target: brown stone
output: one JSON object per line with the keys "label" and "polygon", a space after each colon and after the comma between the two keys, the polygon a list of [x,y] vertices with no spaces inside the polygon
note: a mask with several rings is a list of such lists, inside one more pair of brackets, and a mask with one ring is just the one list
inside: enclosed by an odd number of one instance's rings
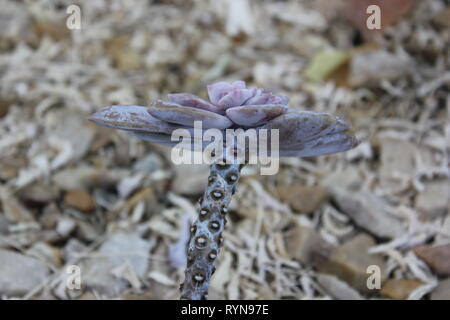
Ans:
{"label": "brown stone", "polygon": [[447,7],[439,12],[434,18],[433,16],[433,22],[438,25],[442,27],[450,28],[450,7]]}
{"label": "brown stone", "polygon": [[417,280],[407,279],[390,279],[384,283],[381,289],[380,294],[385,297],[392,299],[400,300],[404,300],[408,298],[411,292],[413,291],[423,283]]}
{"label": "brown stone", "polygon": [[30,222],[35,220],[33,213],[26,208],[18,199],[13,196],[11,190],[4,188],[0,188],[0,202],[2,206],[6,219],[10,222],[15,223]]}
{"label": "brown stone", "polygon": [[205,164],[198,164],[194,165],[190,164],[180,164],[174,166],[175,171],[176,175],[174,180],[172,184],[173,186],[173,191],[179,194],[188,195],[199,195],[203,193],[206,186],[209,173],[209,166]]}
{"label": "brown stone", "polygon": [[0,296],[12,296],[14,297],[21,296],[33,289],[45,280],[49,273],[49,269],[46,264],[38,260],[22,254],[8,250],[0,249]]}
{"label": "brown stone", "polygon": [[450,278],[448,278],[441,281],[440,281],[439,285],[435,288],[431,294],[431,300],[450,300]]}
{"label": "brown stone", "polygon": [[443,179],[441,180],[436,180],[425,183],[425,189],[417,196],[416,201],[416,208],[420,213],[423,218],[428,219],[432,219],[437,218],[443,216],[448,212],[450,205],[450,181],[447,179]]}
{"label": "brown stone", "polygon": [[337,170],[335,170],[325,176],[322,181],[322,185],[329,190],[336,188],[351,190],[356,190],[360,189],[363,181],[364,180],[359,171],[354,169],[354,167],[348,167]]}
{"label": "brown stone", "polygon": [[414,175],[416,166],[415,159],[417,151],[414,145],[408,141],[391,138],[380,139],[381,151],[380,159],[381,163],[380,174],[381,182],[381,186],[390,190],[395,190],[401,187],[402,183],[396,178],[399,174],[407,177],[411,177]]}
{"label": "brown stone", "polygon": [[116,277],[111,271],[127,263],[131,269],[139,279],[143,279],[148,269],[149,261],[149,252],[151,247],[151,243],[143,239],[137,234],[120,232],[114,234],[100,246],[97,252],[88,259],[82,261],[80,267],[83,273],[82,284],[85,285],[87,290],[94,290],[108,297],[116,297],[124,291],[127,287],[127,283],[124,279]]}
{"label": "brown stone", "polygon": [[124,207],[127,211],[131,211],[136,205],[143,201],[145,203],[147,208],[152,209],[152,208],[157,206],[157,199],[154,191],[153,188],[149,187],[144,187],[133,195],[125,204]]}
{"label": "brown stone", "polygon": [[97,168],[84,165],[60,170],[52,176],[52,183],[64,191],[68,191],[76,189],[85,189],[98,186],[103,187],[107,187],[116,186],[119,181],[125,176],[123,171],[119,170],[109,170],[97,169]]}
{"label": "brown stone", "polygon": [[352,288],[345,282],[341,280],[334,276],[323,274],[317,273],[317,281],[320,286],[325,290],[327,294],[337,300],[363,300],[363,298],[356,290]]}
{"label": "brown stone", "polygon": [[18,167],[9,163],[6,163],[2,161],[0,164],[0,179],[6,180],[11,179],[17,176],[19,169]]}
{"label": "brown stone", "polygon": [[402,221],[398,218],[389,213],[389,206],[384,199],[370,192],[361,191],[357,192],[339,188],[331,188],[330,191],[335,202],[341,210],[341,211],[347,215],[360,227],[381,238],[394,238],[401,235],[405,230]]}
{"label": "brown stone", "polygon": [[4,180],[8,180],[17,177],[18,174],[21,169],[27,166],[27,164],[28,160],[24,157],[20,155],[8,157],[3,157],[3,154],[0,163],[0,179]]}
{"label": "brown stone", "polygon": [[[412,60],[400,54],[396,54],[383,49],[378,50],[361,50],[356,52],[353,56],[350,63],[350,74],[347,81],[353,86],[369,85],[370,84],[377,83],[383,79],[392,80],[404,76],[408,71],[412,64]],[[371,61],[371,63],[367,63],[367,61]]]}
{"label": "brown stone", "polygon": [[317,267],[319,267],[325,263],[334,250],[334,245],[325,240],[312,228],[299,225],[288,233],[285,239],[287,253],[292,258],[298,259],[300,262]]}
{"label": "brown stone", "polygon": [[39,223],[45,228],[49,229],[53,229],[57,226],[58,221],[61,217],[61,213],[59,209],[56,204],[53,202],[43,208],[42,213],[39,217]]}
{"label": "brown stone", "polygon": [[52,184],[45,183],[38,181],[29,185],[24,188],[19,192],[20,198],[26,201],[30,202],[43,203],[47,203],[52,201],[58,198],[59,194],[58,187]]}
{"label": "brown stone", "polygon": [[384,268],[384,263],[383,259],[380,255],[370,254],[369,255],[368,250],[375,245],[375,241],[369,236],[365,234],[361,234],[344,243],[343,245],[337,248],[327,262],[322,265],[317,269],[322,272],[332,274],[345,281],[351,286],[361,292],[369,293],[372,291],[367,288],[367,283],[368,277],[372,274],[367,272],[367,267],[374,265],[379,267],[381,272],[381,283],[387,277]]}
{"label": "brown stone", "polygon": [[450,244],[446,245],[434,246],[429,245],[425,245],[419,246],[414,248],[413,251],[418,257],[426,262],[430,267],[434,271],[440,276],[450,276]]}
{"label": "brown stone", "polygon": [[83,212],[88,212],[92,211],[95,207],[95,203],[91,196],[87,192],[83,190],[78,189],[76,190],[72,190],[70,191],[65,194],[64,201],[67,205]]}
{"label": "brown stone", "polygon": [[294,185],[277,187],[276,193],[280,200],[290,205],[292,209],[300,213],[311,213],[318,209],[328,198],[328,194],[325,188],[318,186],[308,186],[300,184],[296,184]]}
{"label": "brown stone", "polygon": [[139,55],[131,49],[130,43],[130,37],[126,35],[121,35],[123,36],[118,36],[111,39],[106,42],[106,47],[108,55],[111,57],[115,65],[120,71],[124,71],[135,70],[139,68],[141,64]]}
{"label": "brown stone", "polygon": [[54,23],[42,21],[38,21],[40,22],[35,22],[33,25],[35,31],[38,35],[40,37],[48,36],[52,38],[53,40],[60,41],[64,39],[66,39],[71,35],[69,34],[70,30],[64,25]]}
{"label": "brown stone", "polygon": [[4,100],[0,99],[0,118],[4,117],[7,113],[8,113],[9,109],[13,102],[12,100]]}

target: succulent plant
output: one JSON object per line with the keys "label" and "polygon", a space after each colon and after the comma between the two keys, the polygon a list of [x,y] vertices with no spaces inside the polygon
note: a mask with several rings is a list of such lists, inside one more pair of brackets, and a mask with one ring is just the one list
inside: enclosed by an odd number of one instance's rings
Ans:
{"label": "succulent plant", "polygon": [[[172,141],[171,134],[177,129],[193,130],[194,121],[201,121],[203,129],[213,128],[221,130],[242,128],[259,130],[263,129],[272,130],[277,129],[279,134],[279,157],[309,157],[346,151],[356,146],[359,142],[349,130],[349,125],[339,117],[329,114],[288,108],[289,99],[284,96],[272,94],[259,88],[246,88],[245,81],[236,81],[232,83],[220,82],[207,86],[210,102],[190,93],[168,94],[168,101],[156,100],[149,107],[139,106],[112,106],[102,109],[91,116],[90,120],[102,125],[127,131],[141,139],[169,146],[179,145],[179,141]],[[236,188],[244,162],[235,157],[234,153],[225,151],[225,157],[212,163],[205,193],[200,200],[199,216],[192,226],[187,251],[187,265],[185,273],[185,282],[180,286],[182,299],[206,299],[211,276],[214,272],[214,262],[223,243],[222,234],[226,221],[227,207]],[[189,147],[195,142],[191,140],[185,147]]]}

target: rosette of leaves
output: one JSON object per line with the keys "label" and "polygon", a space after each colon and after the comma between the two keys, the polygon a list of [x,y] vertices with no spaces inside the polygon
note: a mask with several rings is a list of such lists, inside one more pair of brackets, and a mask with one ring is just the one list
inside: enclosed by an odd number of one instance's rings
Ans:
{"label": "rosette of leaves", "polygon": [[[92,115],[90,119],[98,124],[127,131],[141,139],[168,146],[179,146],[178,138],[172,141],[171,135],[177,129],[186,129],[189,133],[193,131],[195,121],[200,121],[203,130],[216,129],[223,131],[230,129],[278,130],[279,138],[279,157],[310,157],[346,151],[356,146],[359,142],[349,130],[349,125],[343,119],[331,114],[288,108],[289,101],[287,97],[271,93],[259,88],[247,88],[244,81],[236,81],[232,83],[220,82],[207,86],[209,101],[189,93],[168,94],[168,101],[156,100],[149,106],[127,106],[117,105],[104,108]],[[184,283],[180,286],[182,299],[206,299],[211,276],[215,271],[214,262],[223,243],[222,233],[226,222],[227,207],[235,191],[242,167],[246,164],[236,158],[232,159],[226,158],[212,163],[205,192],[199,202],[199,214],[191,229],[191,237],[187,246],[187,263]],[[188,148],[196,142],[192,138],[184,147]]]}

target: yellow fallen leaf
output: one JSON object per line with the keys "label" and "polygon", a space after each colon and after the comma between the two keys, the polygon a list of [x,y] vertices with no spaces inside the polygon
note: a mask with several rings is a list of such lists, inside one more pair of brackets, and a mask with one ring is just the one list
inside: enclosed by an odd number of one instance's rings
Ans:
{"label": "yellow fallen leaf", "polygon": [[329,76],[342,65],[347,62],[350,57],[350,53],[333,49],[328,50],[319,52],[312,59],[306,69],[304,74],[307,79],[315,82],[320,81],[325,79]]}

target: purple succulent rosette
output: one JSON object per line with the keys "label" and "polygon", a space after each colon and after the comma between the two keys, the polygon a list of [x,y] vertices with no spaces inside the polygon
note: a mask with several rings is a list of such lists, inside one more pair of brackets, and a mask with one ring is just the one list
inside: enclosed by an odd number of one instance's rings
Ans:
{"label": "purple succulent rosette", "polygon": [[279,129],[279,156],[286,157],[303,157],[316,156],[346,151],[356,146],[358,142],[354,135],[349,131],[349,125],[339,117],[330,114],[293,109],[288,107],[289,99],[285,96],[273,94],[260,88],[247,88],[244,81],[236,81],[232,83],[220,82],[206,86],[210,102],[190,93],[177,93],[168,95],[168,101],[158,100],[153,102],[150,107],[138,106],[112,106],[104,108],[92,115],[90,119],[98,124],[127,131],[142,139],[156,143],[172,146],[179,145],[178,141],[171,141],[171,133],[177,129],[186,129],[192,133],[194,121],[201,121],[203,130],[214,128],[221,130],[242,128],[243,129]]}
{"label": "purple succulent rosette", "polygon": [[[214,263],[223,245],[222,235],[226,222],[227,208],[236,189],[242,168],[247,162],[235,154],[243,149],[250,154],[255,150],[249,146],[228,145],[229,129],[233,129],[234,133],[240,129],[246,133],[255,133],[256,149],[259,157],[259,148],[264,148],[269,152],[262,155],[293,157],[315,156],[345,151],[357,145],[357,140],[349,130],[348,124],[338,117],[330,114],[292,109],[288,107],[289,101],[287,97],[270,93],[258,88],[247,88],[244,81],[236,81],[232,83],[220,82],[207,86],[209,101],[188,93],[168,94],[168,101],[156,100],[149,108],[141,106],[111,106],[103,109],[91,116],[91,120],[102,125],[125,130],[143,139],[161,144],[175,146],[195,150],[206,145],[202,138],[201,144],[197,143],[196,132],[197,124],[201,122],[201,130],[219,132],[218,139],[222,139],[226,155],[220,155],[211,163],[210,172],[204,194],[199,201],[199,216],[190,228],[190,237],[186,249],[186,265],[184,281],[180,287],[180,298],[192,300],[207,299],[210,279],[215,270]],[[190,136],[187,142],[180,146],[180,141],[171,141],[175,131],[187,132]],[[273,145],[272,135],[278,134],[277,146]]]}

